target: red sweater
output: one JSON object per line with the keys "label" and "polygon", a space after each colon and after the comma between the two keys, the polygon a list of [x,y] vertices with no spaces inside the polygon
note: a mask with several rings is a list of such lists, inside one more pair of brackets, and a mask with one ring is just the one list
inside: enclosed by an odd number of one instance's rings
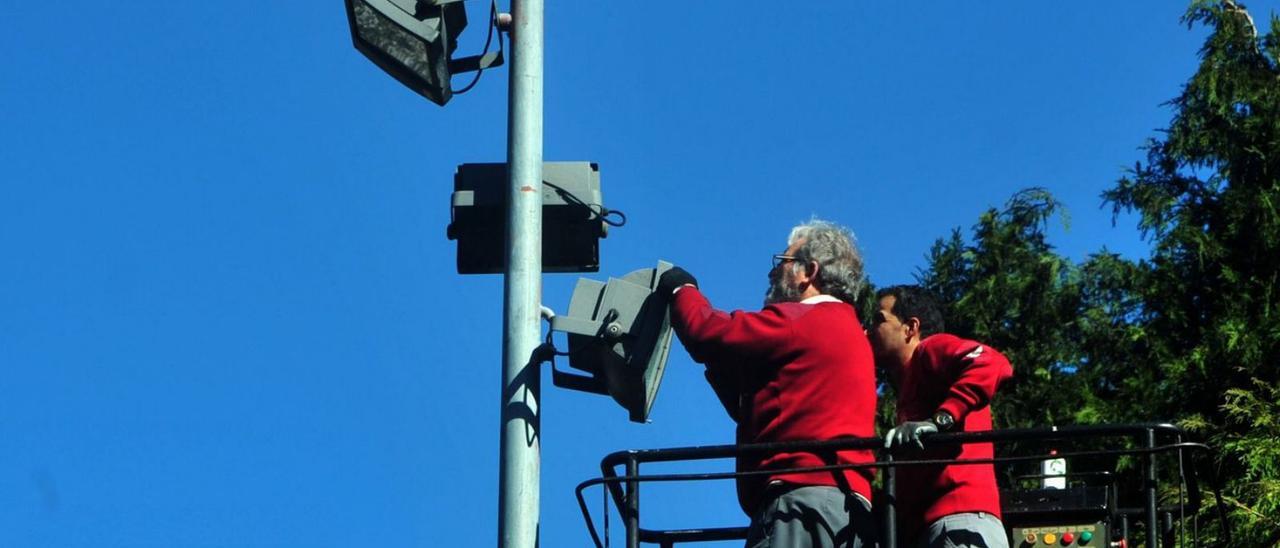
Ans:
{"label": "red sweater", "polygon": [[[939,410],[947,412],[956,419],[954,431],[973,432],[991,430],[992,421],[989,403],[998,386],[1013,375],[1010,362],[992,347],[946,334],[937,334],[924,339],[916,349],[903,373],[897,404],[897,422],[928,420]],[[985,512],[1000,517],[1000,501],[992,463],[979,465],[899,467],[897,477],[898,512],[904,532],[913,533],[943,516],[965,512]],[[994,449],[989,442],[927,449],[922,458],[930,459],[945,458],[977,459],[992,458]]]}
{"label": "red sweater", "polygon": [[[738,311],[727,313],[715,309],[695,287],[685,287],[673,297],[670,323],[693,359],[707,366],[707,378],[736,423],[738,444],[873,436],[876,399],[873,358],[867,338],[852,306],[835,300],[811,304],[793,303],[773,304],[756,313]],[[738,479],[738,499],[745,513],[754,515],[766,485],[773,479],[807,485],[846,486],[870,500],[870,470],[813,472],[744,477]],[[741,471],[874,462],[873,452],[849,450],[830,455],[796,452],[739,457],[737,467]]]}

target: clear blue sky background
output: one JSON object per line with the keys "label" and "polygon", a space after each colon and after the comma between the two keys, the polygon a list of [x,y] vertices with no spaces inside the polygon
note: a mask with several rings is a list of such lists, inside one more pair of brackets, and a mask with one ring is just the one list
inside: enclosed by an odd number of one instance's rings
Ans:
{"label": "clear blue sky background", "polygon": [[[496,537],[502,291],[500,276],[458,276],[445,231],[454,165],[505,158],[506,70],[497,70],[442,110],[387,78],[352,48],[341,2],[14,2],[6,6],[0,42],[0,400],[0,547],[174,546],[492,546]],[[1172,115],[1164,106],[1193,70],[1204,30],[1181,27],[1182,2],[1039,3],[743,2],[553,2],[547,11],[546,158],[600,162],[606,203],[631,219],[602,242],[602,277],[672,260],[696,274],[715,303],[728,309],[757,307],[770,261],[792,224],[816,215],[847,224],[857,233],[874,283],[910,282],[931,242],[1027,186],[1046,186],[1071,209],[1070,230],[1055,222],[1052,243],[1076,260],[1105,246],[1136,258],[1147,251],[1128,216],[1114,227],[1099,198]],[[542,547],[583,546],[589,542],[571,495],[575,484],[596,474],[603,454],[625,448],[730,443],[732,427],[686,354],[676,347],[650,424],[635,425],[608,399],[543,386]],[[690,487],[646,487],[644,521],[650,527],[741,525],[729,482]],[[543,302],[563,311],[577,275],[547,275]],[[469,1],[473,20],[462,49],[478,50],[486,5]],[[1248,2],[1260,25],[1280,2]]]}

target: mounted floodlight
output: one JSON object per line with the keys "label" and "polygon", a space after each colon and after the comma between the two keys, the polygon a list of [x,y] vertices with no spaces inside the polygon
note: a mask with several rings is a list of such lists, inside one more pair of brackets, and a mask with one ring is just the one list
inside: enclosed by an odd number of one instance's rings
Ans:
{"label": "mounted floodlight", "polygon": [[502,64],[501,52],[451,61],[450,58],[457,46],[457,38],[468,23],[462,0],[345,0],[351,33],[355,48],[401,83],[438,105],[445,105],[453,96],[450,81],[454,73],[478,70]]}
{"label": "mounted floodlight", "polygon": [[568,357],[570,367],[590,374],[578,375],[553,369],[553,383],[559,387],[609,395],[627,410],[631,421],[646,423],[663,375],[672,340],[668,311],[668,299],[653,292],[662,273],[673,266],[660,260],[656,268],[636,270],[620,278],[610,278],[607,283],[581,278],[574,290],[567,314],[553,316],[550,329],[568,334]]}
{"label": "mounted floodlight", "polygon": [[[599,267],[599,239],[607,236],[608,223],[622,224],[609,218],[622,214],[603,208],[600,186],[599,165],[588,162],[545,162],[543,166],[542,202],[543,206],[542,272],[597,272]],[[508,217],[506,204],[508,191],[506,164],[498,163],[464,164],[457,167],[451,201],[451,222],[447,228],[447,237],[458,242],[456,263],[458,274],[483,274],[502,273],[505,268],[505,240]]]}

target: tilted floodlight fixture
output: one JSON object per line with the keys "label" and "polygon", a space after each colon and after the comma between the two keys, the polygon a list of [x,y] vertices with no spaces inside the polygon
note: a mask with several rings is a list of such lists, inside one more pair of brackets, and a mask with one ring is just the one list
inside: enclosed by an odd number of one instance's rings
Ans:
{"label": "tilted floodlight fixture", "polygon": [[673,266],[660,260],[657,267],[634,271],[620,278],[610,278],[607,283],[581,277],[575,287],[567,314],[551,317],[551,330],[567,333],[569,366],[589,374],[581,375],[553,369],[553,382],[559,387],[609,395],[628,411],[630,420],[637,422],[647,421],[666,366],[672,339],[668,310],[669,297],[653,293],[661,274]]}
{"label": "tilted floodlight fixture", "polygon": [[459,35],[468,23],[462,0],[345,0],[354,47],[386,72],[411,89],[437,104],[444,105],[454,95],[449,81],[454,73],[478,70],[502,64],[501,53],[490,54],[450,61]]}

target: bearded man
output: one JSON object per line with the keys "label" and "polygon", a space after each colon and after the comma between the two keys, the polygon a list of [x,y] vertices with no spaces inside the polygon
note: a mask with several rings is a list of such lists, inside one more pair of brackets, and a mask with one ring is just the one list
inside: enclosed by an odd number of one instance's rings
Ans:
{"label": "bearded man", "polygon": [[[743,444],[874,436],[876,401],[874,362],[870,346],[852,304],[863,283],[863,261],[847,228],[815,219],[792,229],[785,252],[774,256],[764,308],[757,312],[724,312],[713,308],[689,273],[677,267],[666,272],[659,281],[658,292],[671,298],[671,325],[693,360],[706,365],[706,378],[737,426],[736,443]],[[752,519],[746,546],[750,548],[779,547],[858,547],[875,545],[875,525],[871,512],[870,470],[864,468],[829,471],[782,471],[788,469],[874,462],[874,454],[867,449],[824,452],[791,451],[738,456],[737,470],[779,472],[739,477],[737,485],[740,507]]]}

